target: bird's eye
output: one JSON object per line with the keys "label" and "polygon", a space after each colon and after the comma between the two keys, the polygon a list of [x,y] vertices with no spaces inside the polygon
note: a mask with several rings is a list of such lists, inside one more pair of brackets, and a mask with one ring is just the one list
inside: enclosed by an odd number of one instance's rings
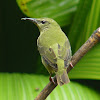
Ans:
{"label": "bird's eye", "polygon": [[45,24],[46,21],[41,21],[42,24]]}

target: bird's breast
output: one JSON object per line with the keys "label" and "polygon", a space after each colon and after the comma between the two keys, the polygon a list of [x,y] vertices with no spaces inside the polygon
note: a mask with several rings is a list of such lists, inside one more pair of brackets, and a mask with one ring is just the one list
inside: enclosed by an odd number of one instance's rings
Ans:
{"label": "bird's breast", "polygon": [[47,32],[40,34],[39,38],[38,36],[37,44],[41,46],[49,47],[57,43],[60,45],[63,45],[64,44],[66,40],[68,40],[66,36],[63,32],[59,33],[56,34],[55,32],[49,33],[50,32]]}

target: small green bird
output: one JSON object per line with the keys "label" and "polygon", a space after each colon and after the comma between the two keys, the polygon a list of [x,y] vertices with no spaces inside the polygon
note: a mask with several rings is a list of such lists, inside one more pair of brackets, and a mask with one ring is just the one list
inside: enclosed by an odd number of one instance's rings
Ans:
{"label": "small green bird", "polygon": [[71,47],[69,41],[67,37],[61,29],[59,25],[58,26],[57,22],[52,19],[48,18],[22,18],[22,20],[29,20],[33,22],[35,24],[36,24],[39,29],[40,33],[40,35],[37,40],[37,44],[39,52],[41,56],[42,62],[43,64],[50,74],[50,79],[54,80],[51,77],[51,76],[54,72],[56,74],[57,82],[60,86],[64,84],[66,84],[70,82],[70,80],[69,80],[67,72],[66,73],[67,68],[69,65],[70,63],[72,66],[71,61]]}

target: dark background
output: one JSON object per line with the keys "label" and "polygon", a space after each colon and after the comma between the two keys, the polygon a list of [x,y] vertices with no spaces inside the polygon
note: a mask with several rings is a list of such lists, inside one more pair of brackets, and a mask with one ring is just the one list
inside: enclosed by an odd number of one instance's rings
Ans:
{"label": "dark background", "polygon": [[0,14],[0,45],[1,43],[0,56],[1,60],[0,65],[0,72],[20,72],[35,73],[37,68],[36,69],[37,62],[39,58],[39,54],[37,48],[37,44],[36,44],[39,33],[38,29],[33,23],[22,21],[21,20],[22,17],[26,17],[20,10],[15,1],[11,0],[12,1],[7,0],[7,1],[2,3],[1,5]]}

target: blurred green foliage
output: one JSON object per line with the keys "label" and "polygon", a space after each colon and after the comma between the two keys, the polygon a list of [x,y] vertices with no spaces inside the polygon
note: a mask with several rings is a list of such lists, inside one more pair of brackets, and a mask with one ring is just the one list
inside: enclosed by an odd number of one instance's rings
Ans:
{"label": "blurred green foliage", "polygon": [[29,17],[37,18],[42,17],[47,17],[52,18],[58,22],[61,26],[64,26],[70,24],[72,21],[72,17],[74,12],[76,11],[78,2],[80,1],[78,0],[37,0],[39,1],[35,0],[16,0],[20,8],[24,14],[25,14]]}
{"label": "blurred green foliage", "polygon": [[[0,72],[8,72],[29,73],[33,73],[38,75],[14,74],[0,74],[0,86],[3,88],[0,88],[0,100],[7,100],[7,96],[9,96],[10,100],[23,100],[32,100],[40,91],[48,82],[47,79],[49,77],[40,76],[40,74],[45,75],[49,75],[47,71],[44,67],[41,62],[41,59],[39,53],[37,49],[37,44],[36,44],[39,33],[38,28],[32,23],[19,20],[23,17],[36,17],[48,17],[53,18],[61,25],[62,29],[67,35],[70,41],[72,49],[73,55],[81,45],[85,42],[95,29],[99,27],[100,25],[100,0],[79,0],[66,0],[41,0],[35,1],[37,0],[17,0],[16,4],[15,1],[11,0],[12,1],[6,1],[6,4],[3,0],[3,5],[1,5],[0,14],[0,37],[1,47],[0,51],[1,63]],[[63,99],[65,98],[69,98],[69,96],[71,96],[77,100],[94,100],[94,97],[96,98],[95,100],[99,100],[99,98],[98,91],[100,95],[100,85],[99,87],[100,81],[100,44],[97,44],[92,50],[88,52],[76,66],[69,74],[70,79],[91,79],[94,81],[86,80],[82,80],[82,82],[76,80],[77,82],[78,83],[71,82],[71,83],[67,85],[67,89],[63,87],[57,87],[53,92],[47,100],[51,100],[56,96],[60,95],[59,91],[62,91]],[[41,89],[40,88],[37,94],[34,89],[34,88],[40,86],[40,85],[35,85],[41,82]],[[56,100],[62,100],[62,97],[58,96],[60,97]],[[83,86],[82,83],[88,83]],[[20,90],[22,94],[21,96],[20,94]],[[58,5],[64,5],[62,6],[58,7],[60,6]],[[78,3],[78,7],[77,9],[77,5]],[[17,4],[20,6],[18,7]],[[20,7],[21,11],[19,8]]]}
{"label": "blurred green foliage", "polygon": [[[96,29],[99,27],[100,27],[100,9],[99,4],[100,6],[100,0],[91,0],[85,1],[87,0],[83,1],[81,0],[79,4],[77,13],[75,17],[75,19],[70,30],[70,31],[68,35],[70,42],[71,43],[73,52],[76,52],[89,37],[94,31]],[[100,43],[99,43],[88,52],[76,66],[74,70],[72,70],[70,74],[69,73],[70,77],[70,78],[83,79],[99,79],[100,81],[100,51],[99,53],[100,49]],[[73,36],[74,38],[71,37]]]}
{"label": "blurred green foliage", "polygon": [[[49,81],[47,76],[40,75],[24,74],[17,74],[13,73],[15,74],[4,73],[0,73],[0,100],[34,100],[36,96],[40,93],[44,86],[46,86],[46,85]],[[90,87],[85,86],[83,83],[81,84],[73,81],[68,84],[69,85],[57,86],[57,87],[47,98],[47,100],[95,100],[93,99],[98,100],[100,100],[99,97],[100,96],[98,92],[93,89],[89,86]]]}

